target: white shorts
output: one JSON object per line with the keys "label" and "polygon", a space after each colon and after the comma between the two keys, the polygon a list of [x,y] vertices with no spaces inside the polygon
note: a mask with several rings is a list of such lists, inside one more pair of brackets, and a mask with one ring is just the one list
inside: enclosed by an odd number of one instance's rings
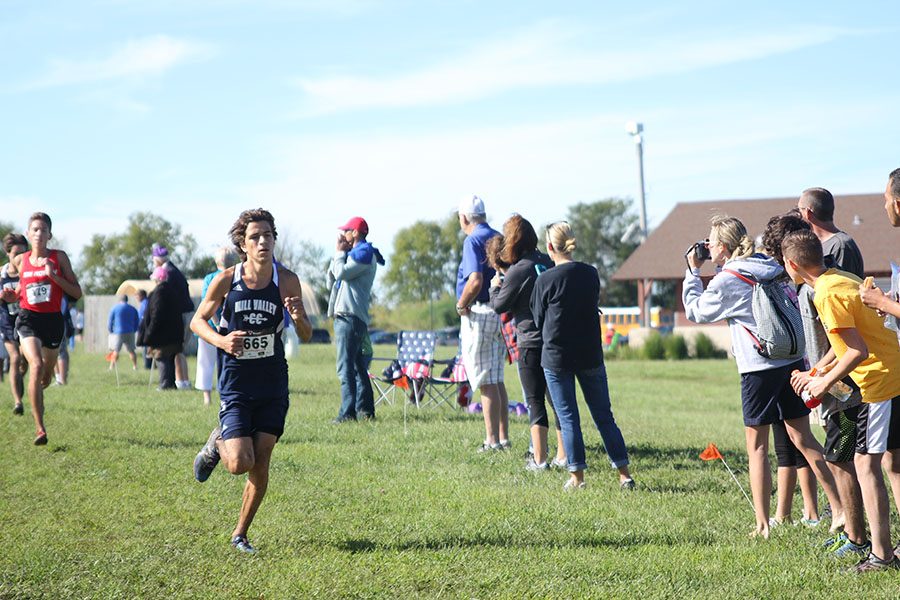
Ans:
{"label": "white shorts", "polygon": [[488,305],[477,304],[472,306],[468,315],[461,316],[460,338],[461,342],[461,352],[469,383],[473,390],[483,385],[502,383],[504,379],[504,368],[507,352],[501,333],[501,323],[499,315]]}
{"label": "white shorts", "polygon": [[213,378],[216,370],[217,348],[199,337],[198,339],[195,388],[204,391],[211,391],[213,388]]}
{"label": "white shorts", "polygon": [[109,341],[108,339],[109,350],[118,353],[124,345],[128,353],[135,353],[135,332],[130,333],[117,334],[113,333],[109,334]]}
{"label": "white shorts", "polygon": [[857,420],[856,454],[879,454],[892,450],[900,448],[900,395],[892,399],[881,402],[868,403],[864,402],[860,407]]}

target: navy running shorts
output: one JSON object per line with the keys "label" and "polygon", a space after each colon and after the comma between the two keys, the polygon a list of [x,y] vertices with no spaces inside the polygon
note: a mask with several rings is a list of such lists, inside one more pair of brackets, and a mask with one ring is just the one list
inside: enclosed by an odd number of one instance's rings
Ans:
{"label": "navy running shorts", "polygon": [[229,439],[243,437],[251,437],[258,432],[267,433],[279,437],[283,434],[286,417],[289,406],[289,400],[287,394],[279,398],[254,398],[246,394],[237,393],[227,394],[220,394],[221,400],[219,416],[223,439]]}
{"label": "navy running shorts", "polygon": [[[7,342],[18,342],[19,338],[17,333],[15,330],[15,316],[5,315],[7,316],[0,316],[0,341]],[[6,312],[1,306],[0,311]]]}
{"label": "navy running shorts", "polygon": [[58,349],[63,340],[64,334],[64,321],[62,313],[40,313],[20,308],[16,322],[16,329],[20,339],[31,337],[37,337],[41,342],[43,347],[50,349]]}
{"label": "navy running shorts", "polygon": [[810,411],[789,384],[792,370],[804,370],[803,360],[782,367],[741,374],[741,395],[744,426],[770,425],[780,420],[791,420],[809,415]]}

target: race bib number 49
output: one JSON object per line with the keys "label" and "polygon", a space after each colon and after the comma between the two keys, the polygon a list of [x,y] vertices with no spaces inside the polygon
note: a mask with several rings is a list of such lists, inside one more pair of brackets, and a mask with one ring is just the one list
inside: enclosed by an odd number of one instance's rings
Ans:
{"label": "race bib number 49", "polygon": [[51,285],[47,283],[36,284],[29,284],[26,289],[26,294],[28,303],[34,305],[49,302],[51,298]]}
{"label": "race bib number 49", "polygon": [[242,351],[238,358],[241,360],[250,360],[270,357],[274,356],[275,334],[266,334],[264,335],[251,335],[244,338]]}

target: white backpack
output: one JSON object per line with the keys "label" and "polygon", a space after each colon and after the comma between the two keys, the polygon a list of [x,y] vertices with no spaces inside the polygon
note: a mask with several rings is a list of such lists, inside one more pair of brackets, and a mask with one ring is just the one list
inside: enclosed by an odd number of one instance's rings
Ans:
{"label": "white backpack", "polygon": [[752,312],[757,328],[755,335],[749,328],[744,327],[753,340],[757,352],[763,357],[769,359],[798,359],[805,356],[805,341],[802,324],[802,318],[798,307],[789,297],[781,281],[777,280],[759,281],[753,275],[740,273],[729,269],[722,269],[753,287],[752,304]]}

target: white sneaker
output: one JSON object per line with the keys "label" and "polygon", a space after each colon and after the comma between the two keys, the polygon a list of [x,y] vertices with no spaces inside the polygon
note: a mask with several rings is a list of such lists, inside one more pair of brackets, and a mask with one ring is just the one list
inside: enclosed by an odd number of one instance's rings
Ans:
{"label": "white sneaker", "polygon": [[563,490],[569,492],[574,491],[577,489],[582,489],[586,488],[586,482],[582,481],[582,482],[576,484],[574,479],[570,479],[563,485]]}

